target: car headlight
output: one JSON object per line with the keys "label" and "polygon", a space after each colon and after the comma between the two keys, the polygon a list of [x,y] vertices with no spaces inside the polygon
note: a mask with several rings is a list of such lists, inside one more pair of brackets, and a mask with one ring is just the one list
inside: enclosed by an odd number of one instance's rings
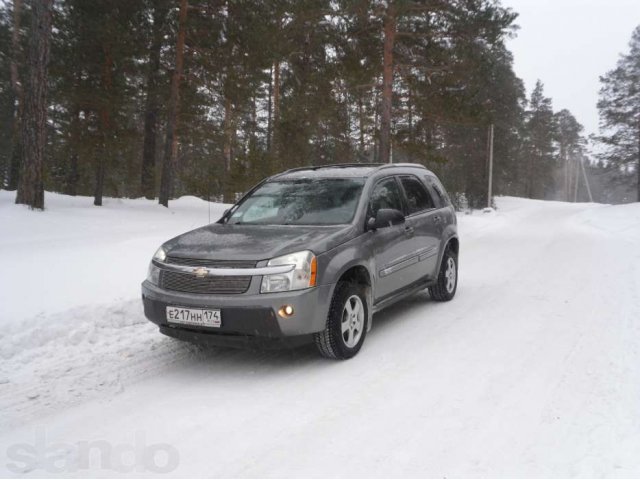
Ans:
{"label": "car headlight", "polygon": [[166,259],[166,252],[163,247],[159,247],[153,256],[152,260],[149,265],[147,275],[147,280],[151,283],[157,286],[159,285],[160,270],[154,263],[154,261],[164,262]]}
{"label": "car headlight", "polygon": [[155,253],[153,257],[153,259],[161,262],[164,262],[166,258],[166,252],[161,246]]}
{"label": "car headlight", "polygon": [[159,286],[160,281],[159,283],[160,270],[157,266],[152,263],[154,262],[150,262],[148,269],[147,276],[147,280],[151,283],[157,286]]}
{"label": "car headlight", "polygon": [[261,287],[261,293],[270,293],[304,289],[316,286],[317,261],[315,255],[310,251],[302,251],[271,259],[266,266],[287,265],[293,265],[294,269],[287,273],[267,275],[263,276]]}

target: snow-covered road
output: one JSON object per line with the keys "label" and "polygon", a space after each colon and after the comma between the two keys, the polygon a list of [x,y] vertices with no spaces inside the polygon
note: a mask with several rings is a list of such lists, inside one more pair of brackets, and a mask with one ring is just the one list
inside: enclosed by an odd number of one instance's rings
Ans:
{"label": "snow-covered road", "polygon": [[[207,221],[207,204],[191,198],[178,200],[169,212],[146,201],[111,201],[101,210],[88,206],[89,200],[47,195],[50,210],[39,214],[11,205],[11,195],[0,191],[0,265],[0,467],[0,474],[85,476],[157,475],[165,460],[172,475],[217,477],[294,476],[425,476],[429,477],[490,476],[640,477],[640,205],[606,206],[499,198],[497,213],[460,215],[461,261],[459,292],[451,303],[434,303],[424,293],[378,314],[361,354],[348,362],[331,362],[318,357],[312,347],[274,353],[198,348],[163,337],[142,317],[138,288],[150,255],[162,240]],[[94,453],[87,471],[83,447],[88,441],[112,450],[111,462]],[[147,460],[153,446],[162,451],[151,466]],[[215,205],[214,218],[224,207]]]}

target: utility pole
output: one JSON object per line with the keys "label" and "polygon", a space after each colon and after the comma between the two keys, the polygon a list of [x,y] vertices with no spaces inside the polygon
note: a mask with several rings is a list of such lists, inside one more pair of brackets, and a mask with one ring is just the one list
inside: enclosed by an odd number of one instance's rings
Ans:
{"label": "utility pole", "polygon": [[584,180],[587,190],[589,199],[591,203],[593,203],[593,199],[588,179],[587,178],[585,169],[584,164],[584,157],[580,157],[580,164]]}
{"label": "utility pole", "polygon": [[[575,171],[576,175],[575,176],[574,191],[574,195],[573,202],[576,203],[577,201],[578,190],[579,176],[580,171],[577,164],[576,166],[575,164]],[[574,159],[574,164],[579,160],[575,159]]]}
{"label": "utility pole", "polygon": [[490,208],[492,207],[492,188],[493,166],[493,157],[494,135],[494,126],[492,123],[489,127],[488,138],[488,146],[489,144],[488,153],[488,161],[489,165],[488,178],[488,190],[487,207]]}

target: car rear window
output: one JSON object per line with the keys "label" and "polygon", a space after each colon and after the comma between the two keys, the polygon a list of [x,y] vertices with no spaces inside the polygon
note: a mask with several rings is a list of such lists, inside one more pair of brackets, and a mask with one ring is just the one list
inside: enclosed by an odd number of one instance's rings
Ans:
{"label": "car rear window", "polygon": [[425,179],[427,183],[437,195],[440,206],[443,207],[449,205],[451,205],[451,201],[446,191],[441,183],[437,178],[430,175],[426,175]]}
{"label": "car rear window", "polygon": [[435,204],[431,196],[422,182],[418,178],[411,176],[401,176],[401,182],[405,192],[407,200],[408,214],[412,214],[435,208]]}

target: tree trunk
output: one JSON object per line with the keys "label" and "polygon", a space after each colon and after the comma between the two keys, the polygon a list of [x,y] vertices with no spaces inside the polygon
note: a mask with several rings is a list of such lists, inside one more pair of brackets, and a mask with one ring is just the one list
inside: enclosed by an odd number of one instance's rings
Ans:
{"label": "tree trunk", "polygon": [[47,100],[47,81],[51,31],[52,9],[52,0],[34,0],[32,4],[32,22],[28,61],[27,89],[24,98],[24,105],[22,121],[22,167],[16,199],[16,203],[29,205],[31,208],[44,209],[43,163],[46,140]]}
{"label": "tree trunk", "polygon": [[358,93],[358,110],[359,132],[359,141],[360,157],[364,156],[365,147],[364,124],[364,110],[363,106],[362,95]]}
{"label": "tree trunk", "polygon": [[233,131],[234,129],[232,117],[232,107],[230,99],[226,97],[224,107],[224,143],[223,145],[224,165],[227,176],[231,170],[232,156],[232,149]]}
{"label": "tree trunk", "polygon": [[19,70],[18,61],[20,54],[20,28],[22,9],[22,0],[14,0],[13,5],[13,20],[11,42],[10,78],[12,93],[12,141],[7,183],[7,189],[12,191],[17,189],[20,170],[21,154],[21,125],[22,111],[24,102],[22,85],[19,78]]}
{"label": "tree trunk", "polygon": [[96,155],[94,197],[94,206],[102,206],[105,174],[106,168],[106,158],[108,155],[108,146],[109,132],[111,128],[111,123],[109,99],[111,94],[113,80],[112,75],[113,61],[110,46],[106,45],[104,48],[104,61],[102,75],[102,84],[103,94],[102,105],[100,109],[101,142],[98,155]]}
{"label": "tree trunk", "polygon": [[270,68],[270,74],[268,92],[268,102],[267,111],[268,109],[267,124],[266,147],[267,152],[271,152],[272,120],[272,108],[273,86],[273,65]]}
{"label": "tree trunk", "polygon": [[186,33],[186,25],[188,4],[187,0],[180,0],[179,22],[176,49],[175,69],[172,76],[171,89],[167,122],[166,135],[159,199],[159,203],[168,208],[168,201],[172,194],[173,178],[173,172],[175,165],[177,153],[177,119],[179,107],[179,92],[180,82],[183,72],[184,49]]}
{"label": "tree trunk", "polygon": [[375,88],[374,115],[374,121],[373,125],[374,137],[373,136],[374,143],[373,148],[371,152],[372,159],[372,163],[378,163],[379,159],[380,147],[379,149],[380,141],[380,131],[379,124],[380,118],[379,107],[378,109],[380,95],[379,90]]}
{"label": "tree trunk", "polygon": [[274,64],[274,100],[273,98],[274,104],[273,108],[274,110],[274,131],[276,127],[279,120],[280,104],[280,63],[279,61]]}
{"label": "tree trunk", "polygon": [[258,122],[257,103],[257,99],[254,93],[251,100],[251,123],[249,129],[249,133],[251,142],[255,145],[257,138],[257,126]]}
{"label": "tree trunk", "polygon": [[640,121],[639,119],[638,126],[638,151],[637,155],[638,155],[636,172],[637,178],[637,201],[640,202]]}
{"label": "tree trunk", "polygon": [[232,185],[231,178],[231,172],[233,153],[233,146],[235,134],[235,128],[233,116],[233,106],[229,98],[225,98],[224,111],[224,120],[223,124],[224,136],[223,150],[225,179],[223,191],[223,200],[227,203],[235,203],[235,185]]}
{"label": "tree trunk", "polygon": [[391,159],[391,128],[394,66],[393,53],[396,31],[396,14],[394,1],[390,0],[386,12],[384,20],[384,38],[382,99],[379,161],[382,163],[390,163]]}
{"label": "tree trunk", "polygon": [[534,157],[533,152],[530,152],[527,161],[527,170],[526,197],[532,199],[534,198],[534,171],[533,173]]}
{"label": "tree trunk", "polygon": [[70,158],[70,164],[69,171],[67,177],[67,184],[66,193],[71,196],[76,196],[79,177],[78,165],[79,163],[79,156],[77,152],[73,152]]}
{"label": "tree trunk", "polygon": [[[21,134],[22,124],[21,120],[22,114],[20,113],[22,103],[21,101],[21,105],[15,105],[12,117],[12,140],[11,149],[9,157],[9,163],[7,171],[7,184],[6,189],[10,191],[15,191],[18,186],[20,175],[22,156],[22,149]],[[14,95],[12,93],[12,101],[16,102]]]}
{"label": "tree trunk", "polygon": [[564,176],[564,196],[565,201],[569,201],[569,161],[566,147],[565,143],[562,139],[560,142],[559,154],[563,166]]}
{"label": "tree trunk", "polygon": [[79,108],[76,108],[73,113],[70,126],[71,132],[71,148],[72,152],[70,158],[70,165],[66,180],[66,192],[68,195],[75,196],[77,195],[77,186],[79,178],[78,165],[79,156],[78,154],[78,150],[80,127],[79,123],[80,121],[80,112]]}
{"label": "tree trunk", "polygon": [[96,162],[95,171],[94,194],[94,206],[102,206],[103,199],[103,195],[105,172],[105,163],[103,155],[106,151],[105,144],[105,139],[103,134],[103,136],[99,150],[100,153],[97,155]]}
{"label": "tree trunk", "polygon": [[280,82],[280,62],[276,61],[273,66],[273,118],[271,126],[271,147],[277,156],[278,148],[278,140],[277,136],[280,112],[280,91],[281,87]]}
{"label": "tree trunk", "polygon": [[413,100],[412,91],[409,86],[408,93],[408,134],[409,148],[407,152],[407,160],[405,161],[412,162],[412,151],[415,142],[414,131],[413,108]]}
{"label": "tree trunk", "polygon": [[149,54],[149,66],[147,82],[143,150],[141,178],[141,193],[148,199],[155,199],[155,174],[156,160],[157,128],[159,107],[158,96],[158,88],[161,65],[160,60],[163,36],[163,27],[168,8],[165,1],[160,1],[155,5],[153,23],[153,36]]}

